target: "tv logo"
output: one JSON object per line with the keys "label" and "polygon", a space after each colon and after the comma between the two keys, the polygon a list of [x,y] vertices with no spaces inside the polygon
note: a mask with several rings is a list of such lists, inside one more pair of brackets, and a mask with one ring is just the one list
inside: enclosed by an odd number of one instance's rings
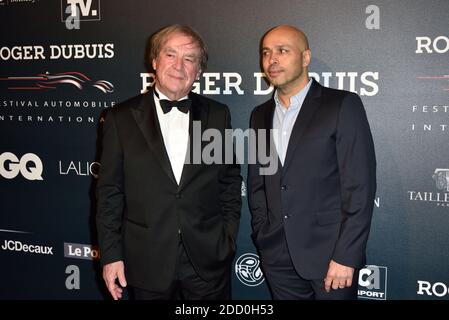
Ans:
{"label": "tv logo", "polygon": [[358,295],[359,298],[379,300],[386,300],[387,294],[387,267],[372,265],[368,265],[361,269],[359,273],[358,286],[359,284]]}
{"label": "tv logo", "polygon": [[0,175],[7,179],[12,179],[16,177],[20,172],[23,177],[28,180],[43,180],[42,175],[43,169],[43,165],[41,159],[35,154],[31,153],[27,153],[22,156],[20,161],[16,155],[10,152],[5,152],[0,155]]}
{"label": "tv logo", "polygon": [[97,21],[101,20],[100,13],[100,0],[61,0],[61,21],[65,22],[67,29],[79,29],[80,25],[80,21]]}

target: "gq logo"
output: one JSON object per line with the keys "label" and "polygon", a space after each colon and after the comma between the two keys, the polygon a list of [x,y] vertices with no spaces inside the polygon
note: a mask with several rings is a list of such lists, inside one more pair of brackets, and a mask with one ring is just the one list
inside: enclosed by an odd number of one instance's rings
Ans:
{"label": "gq logo", "polygon": [[238,258],[235,265],[235,272],[238,279],[244,284],[252,287],[260,285],[264,280],[263,274],[260,265],[259,257],[255,254],[251,253],[245,253]]}
{"label": "gq logo", "polygon": [[379,300],[386,300],[387,290],[387,268],[385,267],[372,265],[368,265],[361,269],[359,273],[358,285],[359,285],[358,293],[358,297],[361,298]]}
{"label": "gq logo", "polygon": [[35,154],[31,153],[27,153],[22,156],[20,161],[16,155],[10,152],[5,152],[0,155],[0,175],[7,179],[12,179],[16,177],[20,172],[22,176],[28,180],[43,180],[42,175],[43,169],[43,165],[41,159]]}

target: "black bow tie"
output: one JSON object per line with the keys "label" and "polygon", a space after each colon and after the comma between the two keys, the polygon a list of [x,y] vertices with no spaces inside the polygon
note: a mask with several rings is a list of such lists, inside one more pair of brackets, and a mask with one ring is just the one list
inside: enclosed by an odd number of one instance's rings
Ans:
{"label": "black bow tie", "polygon": [[171,111],[173,107],[177,107],[179,111],[180,111],[187,114],[191,106],[191,100],[189,99],[179,100],[181,101],[173,100],[160,99],[159,102],[161,106],[164,113],[165,114]]}

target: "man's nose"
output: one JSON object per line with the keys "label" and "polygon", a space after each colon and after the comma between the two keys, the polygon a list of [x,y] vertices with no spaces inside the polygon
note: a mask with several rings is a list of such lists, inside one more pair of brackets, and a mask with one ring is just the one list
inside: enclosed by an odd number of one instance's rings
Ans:
{"label": "man's nose", "polygon": [[178,57],[178,59],[177,57],[173,65],[174,66],[176,70],[181,70],[183,66],[183,59]]}
{"label": "man's nose", "polygon": [[275,54],[271,54],[269,58],[270,65],[271,64],[278,64],[278,58]]}

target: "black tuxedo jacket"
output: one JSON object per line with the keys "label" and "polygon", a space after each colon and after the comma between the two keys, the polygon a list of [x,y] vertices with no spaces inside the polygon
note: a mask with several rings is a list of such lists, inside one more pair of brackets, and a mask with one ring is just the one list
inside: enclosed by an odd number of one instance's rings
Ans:
{"label": "black tuxedo jacket", "polygon": [[[365,264],[365,251],[371,222],[376,186],[376,165],[373,141],[363,105],[359,97],[354,93],[326,88],[314,80],[302,106],[291,135],[283,168],[280,163],[278,169],[274,175],[261,175],[259,169],[265,165],[258,159],[256,164],[248,165],[248,192],[250,209],[252,214],[253,239],[260,252],[263,261],[274,264],[280,252],[279,247],[286,239],[291,258],[298,273],[306,279],[319,279],[325,277],[331,259],[343,265],[359,268]],[[255,108],[252,114],[250,126],[254,129],[271,129],[275,105],[274,98]]]}
{"label": "black tuxedo jacket", "polygon": [[[207,280],[222,276],[229,268],[235,253],[241,206],[241,178],[239,164],[185,164],[179,186],[175,180],[164,144],[154,103],[153,90],[126,101],[108,111],[104,125],[101,165],[97,188],[98,208],[96,217],[102,265],[123,259],[128,283],[134,286],[153,291],[166,290],[173,277],[180,231],[186,249],[195,268],[202,278]],[[192,106],[190,113],[190,141],[192,141],[192,121],[201,121],[201,132],[209,128],[216,128],[224,136],[224,130],[230,127],[230,115],[227,106],[191,92]]]}

